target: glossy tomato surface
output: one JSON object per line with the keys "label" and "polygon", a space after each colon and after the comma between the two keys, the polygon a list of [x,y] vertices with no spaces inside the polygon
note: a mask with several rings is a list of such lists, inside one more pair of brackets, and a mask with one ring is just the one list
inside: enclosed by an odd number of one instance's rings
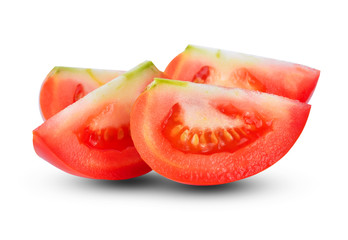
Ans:
{"label": "glossy tomato surface", "polygon": [[42,116],[44,120],[49,118],[69,105],[75,102],[90,92],[124,73],[123,71],[107,70],[84,68],[60,67],[54,67],[46,77],[42,85],[40,92],[40,108]]}
{"label": "glossy tomato surface", "polygon": [[251,176],[269,167],[285,155],[293,145],[304,128],[310,109],[310,105],[274,95],[241,89],[232,89],[209,85],[163,79],[156,79],[136,101],[131,111],[131,132],[134,143],[141,156],[153,170],[166,177],[178,182],[195,185],[210,185],[227,183]]}
{"label": "glossy tomato surface", "polygon": [[46,160],[57,167],[69,173],[80,176],[90,178],[115,180],[122,179],[126,179],[143,175],[151,170],[148,166],[140,157],[133,144],[130,134],[129,124],[131,107],[138,96],[153,79],[155,77],[161,77],[161,72],[150,62],[144,62],[128,72],[91,92],[83,98],[69,106],[50,118],[39,127],[33,131],[33,142],[35,150],[39,156]]}
{"label": "glossy tomato surface", "polygon": [[167,67],[165,73],[168,78],[200,83],[204,83],[228,87],[234,87],[270,93],[301,101],[302,102],[308,102],[316,86],[320,73],[318,70],[301,65],[272,59],[217,49],[208,48],[189,45],[183,52],[173,59]]}

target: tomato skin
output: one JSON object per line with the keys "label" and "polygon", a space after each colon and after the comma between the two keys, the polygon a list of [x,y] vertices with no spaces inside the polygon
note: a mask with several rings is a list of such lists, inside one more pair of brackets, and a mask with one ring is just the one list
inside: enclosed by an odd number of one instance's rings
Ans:
{"label": "tomato skin", "polygon": [[[212,74],[211,80],[205,83],[209,84],[230,87],[235,87],[261,91],[282,96],[303,102],[308,102],[314,91],[321,71],[297,64],[266,58],[221,50],[194,46],[189,45],[186,50],[174,58],[167,66],[165,73],[170,79],[176,79],[186,81],[194,81],[194,77],[203,67],[208,66],[215,70]],[[236,73],[241,70],[245,71],[249,77],[254,78],[251,81],[251,86],[240,79],[236,81]],[[256,79],[256,83],[252,82]]]}
{"label": "tomato skin", "polygon": [[37,129],[33,131],[33,144],[35,152],[42,158],[47,160],[50,163],[56,167],[68,173],[78,176],[85,177],[87,178],[88,176],[72,168],[63,161],[56,155],[54,151],[52,151],[42,138],[40,136],[38,133],[39,129]]}
{"label": "tomato skin", "polygon": [[46,77],[41,87],[40,94],[40,106],[41,114],[44,120],[49,118],[66,107],[73,103],[93,90],[99,87],[124,73],[123,71],[107,70],[84,68],[58,67],[54,67]]}
{"label": "tomato skin", "polygon": [[141,158],[133,144],[123,147],[122,150],[114,149],[112,145],[105,148],[102,146],[94,147],[87,144],[80,135],[87,126],[96,131],[107,128],[114,129],[128,125],[129,129],[129,117],[130,109],[136,98],[153,78],[162,76],[160,71],[150,62],[144,62],[135,68],[92,92],[78,101],[70,105],[50,118],[33,131],[33,143],[36,153],[41,157],[53,165],[62,170],[71,174],[83,177],[98,179],[117,180],[127,179],[139,176],[152,170]]}
{"label": "tomato skin", "polygon": [[[236,181],[257,174],[272,165],[284,156],[290,149],[301,133],[307,120],[310,109],[310,105],[272,95],[237,89],[229,89],[193,83],[183,86],[178,82],[173,83],[169,80],[155,80],[151,87],[138,98],[133,107],[131,114],[131,133],[135,146],[143,159],[153,170],[164,176],[177,182],[194,185],[216,185]],[[255,103],[255,109],[261,109],[261,114],[273,117],[273,130],[252,143],[232,153],[228,152],[223,152],[206,155],[183,152],[175,148],[162,134],[162,122],[171,107],[184,98],[193,104],[196,98],[203,98],[209,94],[215,102],[225,100],[226,95],[242,96],[241,105],[250,106]],[[270,107],[262,109],[265,103]],[[216,90],[216,95],[212,94]]]}

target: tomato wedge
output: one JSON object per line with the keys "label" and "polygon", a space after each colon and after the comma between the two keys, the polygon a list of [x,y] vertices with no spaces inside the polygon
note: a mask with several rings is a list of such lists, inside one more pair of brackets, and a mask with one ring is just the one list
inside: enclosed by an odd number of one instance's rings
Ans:
{"label": "tomato wedge", "polygon": [[137,149],[142,158],[153,170],[166,177],[178,182],[195,185],[211,185],[227,183],[251,176],[267,168],[276,162],[288,152],[295,142],[304,128],[310,109],[310,105],[282,97],[261,92],[239,89],[232,89],[209,85],[163,79],[156,79],[145,92],[139,96],[132,109],[130,126],[132,138]]}
{"label": "tomato wedge", "polygon": [[73,103],[95,89],[124,73],[123,71],[106,70],[85,68],[58,67],[54,67],[46,77],[42,85],[40,92],[40,106],[41,114],[44,120],[49,118],[69,105]]}
{"label": "tomato wedge", "polygon": [[153,79],[155,77],[160,77],[162,73],[150,62],[145,62],[119,77],[96,89],[78,101],[69,106],[50,118],[40,126],[33,131],[33,142],[35,150],[38,155],[62,170],[75,175],[91,178],[115,180],[132,178],[145,174],[151,170],[146,163],[142,161],[132,142],[129,129],[130,113],[132,105],[138,96]]}
{"label": "tomato wedge", "polygon": [[189,45],[185,50],[170,62],[165,71],[166,77],[186,81],[216,85],[227,87],[235,87],[275,94],[304,102],[308,102],[316,86],[320,73],[318,70],[301,65],[277,60],[228,51]]}

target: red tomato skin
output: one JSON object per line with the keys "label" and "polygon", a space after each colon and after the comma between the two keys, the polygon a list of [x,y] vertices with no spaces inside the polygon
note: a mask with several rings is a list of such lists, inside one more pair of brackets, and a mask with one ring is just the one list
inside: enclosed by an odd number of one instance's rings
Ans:
{"label": "red tomato skin", "polygon": [[[131,114],[131,128],[132,138],[135,145],[142,158],[154,171],[174,181],[186,184],[195,185],[214,185],[223,184],[243,179],[256,174],[266,169],[274,164],[286,154],[297,140],[301,133],[307,120],[310,110],[310,105],[289,100],[294,109],[288,109],[290,113],[289,117],[291,120],[274,124],[277,133],[269,134],[252,144],[232,153],[222,152],[209,155],[184,153],[173,148],[171,144],[163,138],[162,131],[162,125],[158,119],[163,119],[163,115],[157,114],[163,112],[168,112],[168,108],[163,105],[156,105],[156,111],[153,110],[154,103],[164,102],[168,105],[173,104],[175,97],[163,88],[165,99],[154,97],[150,90],[141,94],[133,106]],[[282,128],[283,123],[286,123],[286,127]]]}
{"label": "red tomato skin", "polygon": [[[316,87],[320,75],[320,71],[303,65],[286,62],[272,59],[225,51],[221,51],[216,49],[207,49],[200,47],[188,46],[186,50],[175,57],[166,67],[165,72],[168,78],[186,81],[192,81],[195,74],[204,66],[211,66],[221,75],[207,84],[210,84],[229,87],[230,81],[215,81],[223,79],[230,80],[231,74],[234,71],[241,68],[245,69],[261,83],[264,87],[260,91],[286,97],[308,103]],[[219,52],[226,52],[226,58],[217,57],[214,53]],[[238,84],[232,87],[245,88],[245,86]],[[232,53],[232,56],[228,55]]]}

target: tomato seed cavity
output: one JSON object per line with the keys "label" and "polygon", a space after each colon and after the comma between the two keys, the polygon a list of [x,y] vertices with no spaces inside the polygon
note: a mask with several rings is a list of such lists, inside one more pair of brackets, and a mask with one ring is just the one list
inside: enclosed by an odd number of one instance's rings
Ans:
{"label": "tomato seed cavity", "polygon": [[207,80],[211,73],[211,68],[208,66],[203,66],[194,76],[192,80],[192,82],[199,83],[206,83]]}
{"label": "tomato seed cavity", "polygon": [[87,127],[78,135],[81,142],[90,147],[93,148],[105,150],[112,150],[110,149],[121,151],[128,147],[133,145],[130,134],[129,126],[123,126],[118,128],[114,128],[110,127],[105,129],[93,130]]}
{"label": "tomato seed cavity", "polygon": [[73,102],[75,102],[82,98],[85,95],[84,90],[82,84],[78,84],[76,87],[75,92],[73,98]]}
{"label": "tomato seed cavity", "polygon": [[220,112],[234,119],[237,118],[242,119],[244,125],[236,127],[231,126],[212,129],[205,129],[191,128],[187,127],[183,121],[183,112],[179,104],[175,104],[172,108],[167,117],[163,122],[162,126],[163,130],[163,134],[168,141],[177,149],[185,153],[210,154],[221,152],[233,152],[254,141],[271,130],[272,121],[266,121],[260,114],[252,112],[243,112],[232,105],[216,107]]}

